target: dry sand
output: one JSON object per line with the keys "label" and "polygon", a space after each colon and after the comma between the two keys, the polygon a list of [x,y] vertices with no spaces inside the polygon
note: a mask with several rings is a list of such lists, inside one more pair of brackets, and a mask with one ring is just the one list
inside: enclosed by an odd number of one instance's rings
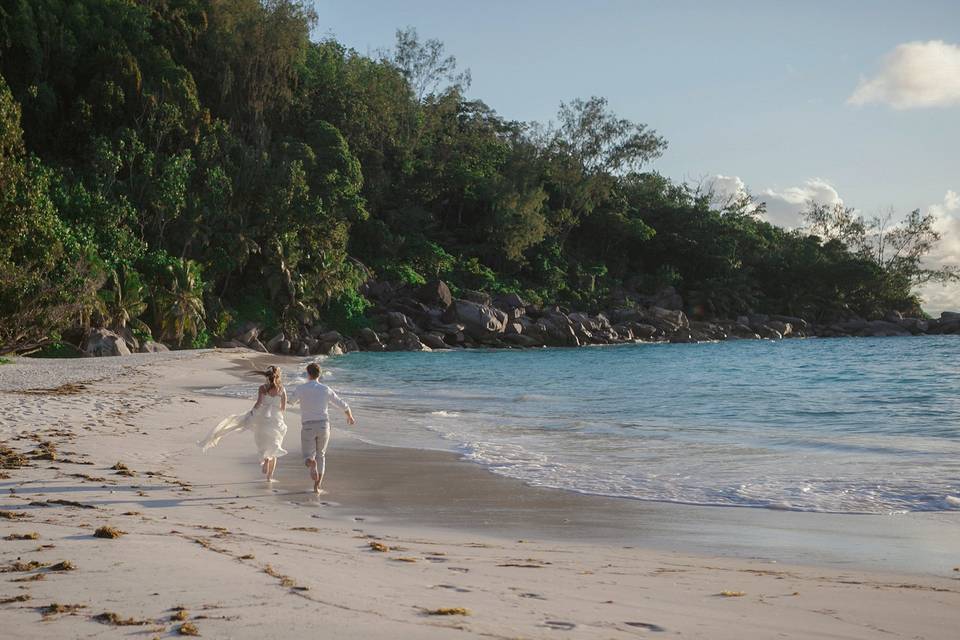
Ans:
{"label": "dry sand", "polygon": [[[0,486],[0,636],[17,638],[168,637],[195,628],[207,638],[513,638],[957,638],[960,627],[960,576],[946,560],[957,551],[956,519],[926,520],[920,533],[897,537],[885,548],[899,559],[884,570],[885,553],[861,556],[862,562],[840,565],[842,535],[817,533],[835,521],[806,514],[741,515],[747,510],[677,509],[526,487],[440,453],[374,447],[336,437],[328,461],[327,495],[313,499],[297,450],[298,417],[291,411],[287,449],[273,487],[261,481],[249,433],[232,436],[204,456],[194,444],[220,417],[245,410],[250,402],[204,395],[199,390],[235,382],[235,374],[248,370],[250,355],[231,350],[66,361],[19,360],[0,369],[0,441],[4,445]],[[807,547],[827,546],[806,565],[774,562],[796,546],[788,533],[799,527]],[[759,547],[761,559],[736,557],[738,530],[749,540],[781,539]],[[865,539],[883,519],[843,520]],[[96,537],[96,530],[107,525],[125,533],[115,538]],[[681,542],[666,545],[673,522]],[[897,556],[894,549],[919,545]]]}

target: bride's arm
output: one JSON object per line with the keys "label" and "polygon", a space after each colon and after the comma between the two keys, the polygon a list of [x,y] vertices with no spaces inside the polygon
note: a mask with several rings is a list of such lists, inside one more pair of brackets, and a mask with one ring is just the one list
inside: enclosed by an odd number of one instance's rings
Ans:
{"label": "bride's arm", "polygon": [[285,388],[281,388],[281,405],[280,407],[281,413],[285,412],[287,403],[287,396]]}
{"label": "bride's arm", "polygon": [[254,409],[256,409],[260,407],[264,394],[264,390],[263,386],[262,386],[258,388],[258,393],[257,400],[253,408]]}

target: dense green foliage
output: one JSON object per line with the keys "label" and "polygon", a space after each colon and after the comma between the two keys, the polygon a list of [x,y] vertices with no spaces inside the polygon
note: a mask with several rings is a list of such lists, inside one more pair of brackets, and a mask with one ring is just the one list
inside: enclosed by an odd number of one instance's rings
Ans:
{"label": "dense green foliage", "polygon": [[[457,288],[520,292],[531,299],[597,309],[626,287],[651,292],[667,284],[676,286],[698,313],[728,315],[755,309],[819,317],[849,313],[869,315],[917,306],[909,288],[921,274],[918,260],[891,262],[869,250],[867,237],[820,237],[778,229],[760,220],[762,207],[746,198],[725,204],[645,170],[667,143],[649,128],[615,117],[599,97],[562,104],[555,124],[543,126],[506,121],[481,101],[466,99],[469,78],[437,41],[422,42],[412,28],[399,32],[395,50],[370,58],[332,41],[311,42],[308,35],[317,19],[305,3],[279,0],[9,0],[0,11],[0,351],[28,348],[90,324],[122,327],[182,346],[200,345],[244,318],[292,328],[321,320],[348,331],[360,328],[369,304],[356,290],[370,276],[413,284],[441,276]],[[928,224],[924,243],[936,238]]]}

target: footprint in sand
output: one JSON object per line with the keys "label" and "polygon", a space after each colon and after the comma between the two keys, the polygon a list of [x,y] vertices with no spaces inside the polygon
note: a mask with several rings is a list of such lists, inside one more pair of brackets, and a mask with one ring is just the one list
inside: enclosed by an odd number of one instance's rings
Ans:
{"label": "footprint in sand", "polygon": [[653,632],[664,632],[667,630],[663,627],[652,623],[638,622],[625,622],[626,625],[633,627],[643,628]]}
{"label": "footprint in sand", "polygon": [[560,621],[545,621],[544,626],[552,629],[561,630],[571,630],[577,627],[575,623]]}
{"label": "footprint in sand", "polygon": [[449,570],[462,573],[466,573],[470,571],[470,569],[469,568],[459,567],[448,567],[448,571]]}
{"label": "footprint in sand", "polygon": [[455,586],[457,585],[445,584],[438,584],[433,588],[440,588],[452,590],[458,593],[469,593],[472,591],[466,588]]}

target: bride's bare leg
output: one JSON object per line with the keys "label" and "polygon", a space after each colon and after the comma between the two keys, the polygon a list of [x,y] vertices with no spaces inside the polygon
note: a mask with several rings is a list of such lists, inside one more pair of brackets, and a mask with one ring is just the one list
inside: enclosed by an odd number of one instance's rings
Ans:
{"label": "bride's bare leg", "polygon": [[262,473],[267,474],[268,474],[268,470],[269,462],[270,459],[265,457],[262,461],[261,466]]}
{"label": "bride's bare leg", "polygon": [[268,482],[273,480],[273,476],[276,468],[277,462],[277,457],[273,457],[269,459],[267,466],[267,480]]}

